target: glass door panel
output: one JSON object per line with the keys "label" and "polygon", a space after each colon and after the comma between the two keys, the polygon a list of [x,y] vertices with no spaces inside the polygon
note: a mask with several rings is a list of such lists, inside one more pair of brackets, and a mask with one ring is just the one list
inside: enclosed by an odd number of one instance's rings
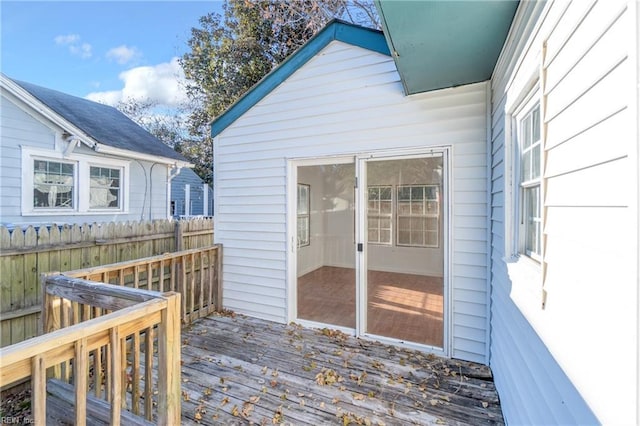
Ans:
{"label": "glass door panel", "polygon": [[324,324],[356,329],[356,319],[355,224],[355,163],[328,164],[297,167],[298,186],[297,193],[297,318]]}
{"label": "glass door panel", "polygon": [[366,314],[365,333],[437,347],[443,347],[444,292],[443,195],[443,157],[439,155],[430,157],[384,160],[366,160],[366,195],[365,233],[367,237],[366,266]]}

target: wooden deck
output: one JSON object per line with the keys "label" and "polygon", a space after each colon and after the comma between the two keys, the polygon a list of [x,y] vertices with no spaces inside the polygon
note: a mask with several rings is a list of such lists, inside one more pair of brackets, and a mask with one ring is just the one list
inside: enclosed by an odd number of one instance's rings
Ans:
{"label": "wooden deck", "polygon": [[307,329],[294,324],[287,326],[244,316],[220,316],[214,315],[199,320],[182,331],[182,424],[290,424],[294,425],[353,424],[376,425],[433,424],[504,424],[498,398],[488,367],[463,361],[445,359],[419,352],[350,337],[336,331]]}

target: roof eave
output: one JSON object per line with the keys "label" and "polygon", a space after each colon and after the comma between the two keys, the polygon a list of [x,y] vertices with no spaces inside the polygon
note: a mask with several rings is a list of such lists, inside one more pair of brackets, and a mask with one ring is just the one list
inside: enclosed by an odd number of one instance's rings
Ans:
{"label": "roof eave", "polygon": [[490,79],[512,23],[519,1],[515,0],[504,1],[486,0],[446,0],[434,2],[421,2],[382,0],[374,0],[388,45],[397,68],[405,94],[408,95],[474,83]]}
{"label": "roof eave", "polygon": [[38,99],[21,86],[14,82],[4,74],[0,73],[0,85],[10,93],[35,111],[54,124],[80,140],[84,144],[90,148],[94,148],[99,142],[94,139],[81,129],[60,115]]}
{"label": "roof eave", "polygon": [[99,143],[98,143],[92,148],[95,152],[104,154],[133,159],[174,166],[193,168],[194,164],[184,161],[168,157],[165,157],[141,153],[134,151],[118,148]]}

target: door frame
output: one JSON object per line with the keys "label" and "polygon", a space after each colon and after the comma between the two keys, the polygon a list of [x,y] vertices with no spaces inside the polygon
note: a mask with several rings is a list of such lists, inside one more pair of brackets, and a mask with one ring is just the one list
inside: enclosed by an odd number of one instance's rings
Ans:
{"label": "door frame", "polygon": [[[431,352],[445,356],[451,354],[452,300],[451,270],[452,266],[452,234],[451,223],[453,204],[451,146],[440,146],[409,149],[396,149],[346,155],[305,158],[287,158],[286,222],[287,238],[286,274],[287,322],[296,321],[310,326],[321,327],[328,325],[297,319],[297,254],[296,233],[297,213],[296,208],[297,186],[297,167],[334,164],[354,164],[357,184],[354,209],[356,215],[354,252],[356,261],[354,265],[356,272],[356,329],[351,329],[330,325],[334,328],[361,337],[378,340],[388,343]],[[367,193],[366,165],[368,161],[380,161],[429,157],[435,155],[443,155],[442,193],[447,202],[442,205],[443,213],[443,233],[442,238],[444,263],[443,268],[443,348],[410,342],[404,342],[397,339],[366,333],[366,311],[367,291],[366,275],[361,272],[367,270],[367,233],[364,228],[366,223],[366,210],[359,207],[367,205],[365,198]],[[363,252],[357,252],[357,243],[363,243]]]}

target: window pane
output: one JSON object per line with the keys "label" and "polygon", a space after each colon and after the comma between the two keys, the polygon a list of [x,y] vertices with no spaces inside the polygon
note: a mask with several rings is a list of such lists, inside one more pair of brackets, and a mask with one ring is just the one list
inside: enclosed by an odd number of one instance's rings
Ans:
{"label": "window pane", "polygon": [[437,215],[438,213],[438,202],[436,201],[428,201],[426,205],[427,210],[426,211],[427,214],[432,215]]}
{"label": "window pane", "polygon": [[541,146],[539,143],[533,147],[531,152],[532,154],[532,162],[531,179],[535,179],[540,177],[540,162],[541,150]]}
{"label": "window pane", "polygon": [[383,200],[391,200],[391,187],[382,187],[380,191],[380,199]]}
{"label": "window pane", "polygon": [[437,200],[438,198],[438,187],[436,186],[430,186],[426,187],[426,198],[429,200]]}
{"label": "window pane", "polygon": [[408,202],[398,202],[398,207],[397,207],[399,216],[400,215],[406,215],[410,214],[410,203]]}
{"label": "window pane", "polygon": [[411,187],[411,196],[413,200],[422,200],[423,198],[424,192],[424,188],[421,186]]}
{"label": "window pane", "polygon": [[424,213],[423,208],[423,203],[424,202],[420,201],[415,202],[415,201],[411,203],[411,214],[415,214],[420,215]]}
{"label": "window pane", "polygon": [[120,186],[120,181],[118,178],[114,179],[113,176],[120,177],[119,169],[113,169],[101,167],[90,167],[90,198],[89,202],[90,208],[120,208],[121,193]]}
{"label": "window pane", "polygon": [[74,174],[74,165],[72,164],[41,160],[34,160],[33,191],[33,204],[34,208],[73,208]]}
{"label": "window pane", "polygon": [[527,115],[524,119],[521,124],[521,145],[523,150],[527,149],[531,144],[531,116]]}
{"label": "window pane", "polygon": [[409,187],[398,187],[398,200],[407,201],[411,199],[411,188]]}
{"label": "window pane", "polygon": [[532,119],[531,123],[532,129],[532,143],[534,143],[540,139],[540,119],[539,114],[540,116],[539,106],[536,106],[531,115],[532,115]]}
{"label": "window pane", "polygon": [[531,179],[531,151],[529,150],[522,154],[521,173],[521,182],[525,182]]}
{"label": "window pane", "polygon": [[540,228],[540,213],[539,186],[524,189],[524,198],[525,196],[524,209],[525,237],[525,250],[527,254],[540,254],[541,237]]}

